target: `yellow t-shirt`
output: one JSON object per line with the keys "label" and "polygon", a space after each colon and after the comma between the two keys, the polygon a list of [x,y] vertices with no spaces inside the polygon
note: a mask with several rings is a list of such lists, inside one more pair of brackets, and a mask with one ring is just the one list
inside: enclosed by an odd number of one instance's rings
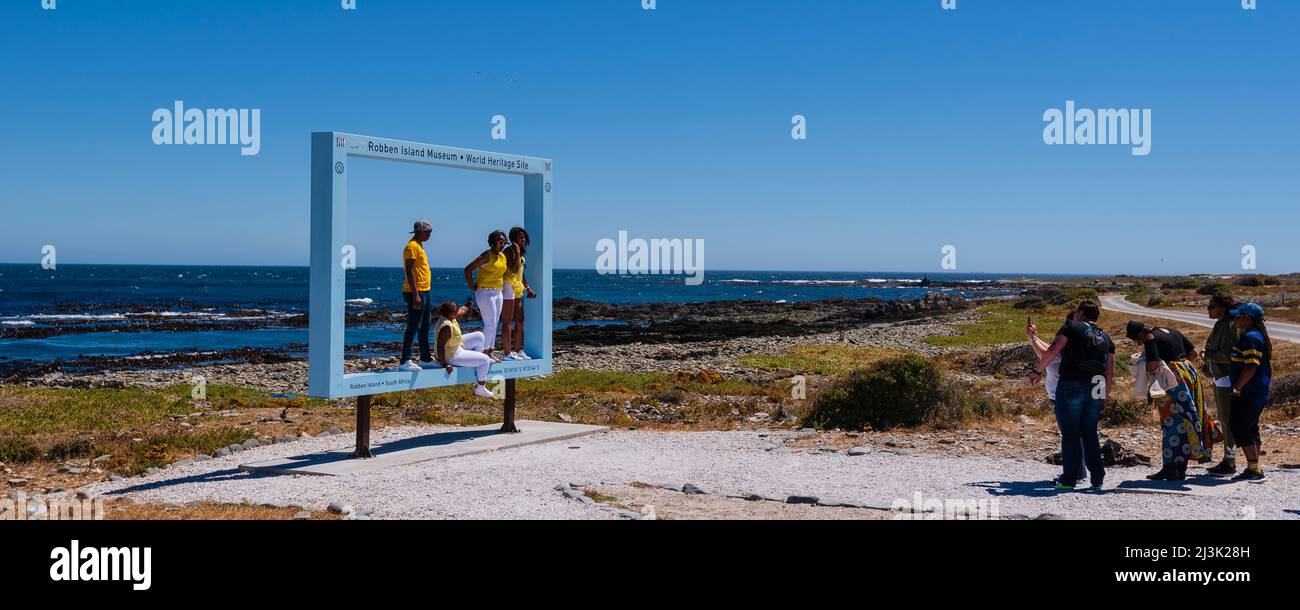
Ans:
{"label": "yellow t-shirt", "polygon": [[445,358],[449,360],[455,356],[456,350],[460,348],[462,344],[462,339],[461,330],[457,321],[448,319],[440,316],[436,326],[435,334],[435,338],[441,335],[441,330],[445,327],[449,327],[451,332],[447,340],[443,345],[444,353]]}
{"label": "yellow t-shirt", "polygon": [[504,276],[507,270],[506,259],[505,254],[488,251],[489,259],[487,263],[479,267],[477,271],[476,288],[494,288],[499,289],[503,287],[504,283]]}
{"label": "yellow t-shirt", "polygon": [[[413,275],[417,284],[416,292],[425,292],[430,290],[430,282],[431,276],[426,253],[422,245],[412,238],[406,245],[403,252],[403,266],[408,261],[414,260]],[[412,292],[409,282],[404,279],[403,292]]]}
{"label": "yellow t-shirt", "polygon": [[504,279],[510,282],[516,299],[521,299],[525,298],[525,288],[523,280],[523,274],[525,270],[526,264],[525,258],[521,256],[519,259],[519,268],[518,272],[512,272],[507,269]]}

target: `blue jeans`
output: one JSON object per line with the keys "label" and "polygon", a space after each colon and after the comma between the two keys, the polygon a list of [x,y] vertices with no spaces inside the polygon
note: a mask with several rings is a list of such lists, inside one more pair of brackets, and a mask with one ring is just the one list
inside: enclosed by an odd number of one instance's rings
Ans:
{"label": "blue jeans", "polygon": [[1093,483],[1098,485],[1105,476],[1097,430],[1102,401],[1092,397],[1093,383],[1086,379],[1062,379],[1058,383],[1056,391],[1055,414],[1060,431],[1064,471],[1062,477],[1064,483],[1081,479],[1085,460]]}
{"label": "blue jeans", "polygon": [[[1082,471],[1081,474],[1080,479],[1088,476],[1088,472],[1085,465],[1081,464]],[[1053,406],[1055,411],[1056,404],[1056,400],[1054,399],[1049,400]],[[1082,446],[1082,442],[1081,440],[1080,445],[1081,452],[1083,451]],[[1058,428],[1059,426],[1059,418],[1058,420]]]}
{"label": "blue jeans", "polygon": [[404,300],[407,306],[407,321],[400,363],[404,363],[411,359],[413,344],[417,331],[419,335],[419,340],[421,360],[428,361],[432,359],[430,348],[429,333],[431,318],[431,310],[430,294],[427,290],[418,294],[422,300],[421,307],[417,309],[412,307],[412,293],[408,292],[403,293]]}

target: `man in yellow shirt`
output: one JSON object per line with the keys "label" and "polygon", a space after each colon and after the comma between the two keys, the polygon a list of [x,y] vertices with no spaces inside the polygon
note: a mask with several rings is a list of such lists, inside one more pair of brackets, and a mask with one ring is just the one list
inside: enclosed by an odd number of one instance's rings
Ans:
{"label": "man in yellow shirt", "polygon": [[429,335],[431,317],[430,288],[431,275],[423,243],[431,237],[432,229],[429,220],[419,220],[414,225],[413,236],[407,243],[403,251],[404,274],[403,297],[407,307],[407,323],[404,338],[400,369],[408,371],[417,372],[421,370],[420,363],[412,359],[412,348],[417,332],[419,333],[420,357],[421,362],[433,362],[430,348]]}

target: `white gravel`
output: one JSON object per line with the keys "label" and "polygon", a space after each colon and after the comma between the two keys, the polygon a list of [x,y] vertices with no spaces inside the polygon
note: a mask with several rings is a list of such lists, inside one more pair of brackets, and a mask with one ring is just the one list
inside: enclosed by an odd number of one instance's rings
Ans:
{"label": "white gravel", "polygon": [[[1002,516],[1053,514],[1066,518],[1185,519],[1300,518],[1300,472],[1269,469],[1270,480],[1263,484],[1238,484],[1224,497],[1190,497],[1167,494],[1075,492],[1058,495],[1045,484],[1058,470],[1044,463],[1005,459],[891,454],[879,450],[856,458],[840,453],[766,451],[790,432],[775,432],[767,439],[754,432],[672,432],[616,431],[570,440],[396,467],[380,473],[332,477],[253,475],[235,469],[241,463],[338,448],[348,444],[350,436],[326,437],[253,449],[232,456],[121,481],[100,483],[81,488],[93,495],[124,496],[141,501],[184,503],[197,500],[302,506],[310,510],[324,510],[332,502],[344,502],[378,519],[615,519],[615,515],[564,497],[553,488],[568,482],[694,484],[711,493],[737,494],[748,491],[766,496],[810,495],[864,505],[889,506],[899,499],[912,501],[918,491],[927,499],[982,500],[996,498]],[[371,436],[376,443],[449,429],[445,427],[407,426],[376,430]]]}

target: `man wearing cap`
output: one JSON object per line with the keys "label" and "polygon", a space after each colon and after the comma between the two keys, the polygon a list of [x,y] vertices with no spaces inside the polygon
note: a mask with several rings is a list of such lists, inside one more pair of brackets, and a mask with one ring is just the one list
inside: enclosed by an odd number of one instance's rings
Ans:
{"label": "man wearing cap", "polygon": [[1259,461],[1260,444],[1259,417],[1269,399],[1271,380],[1271,342],[1265,324],[1264,310],[1257,303],[1247,303],[1229,312],[1241,333],[1238,341],[1231,354],[1231,365],[1229,373],[1232,392],[1232,408],[1230,425],[1235,439],[1248,460],[1246,470],[1232,479],[1254,482],[1262,482],[1266,479]]}
{"label": "man wearing cap", "polygon": [[412,349],[417,330],[419,334],[420,360],[424,362],[433,362],[429,339],[431,317],[430,288],[431,275],[423,243],[431,237],[432,230],[431,223],[427,220],[420,220],[414,223],[413,236],[407,243],[403,251],[405,281],[403,287],[403,297],[407,307],[407,321],[401,357],[401,370],[416,372],[422,370],[419,363],[412,359]]}

